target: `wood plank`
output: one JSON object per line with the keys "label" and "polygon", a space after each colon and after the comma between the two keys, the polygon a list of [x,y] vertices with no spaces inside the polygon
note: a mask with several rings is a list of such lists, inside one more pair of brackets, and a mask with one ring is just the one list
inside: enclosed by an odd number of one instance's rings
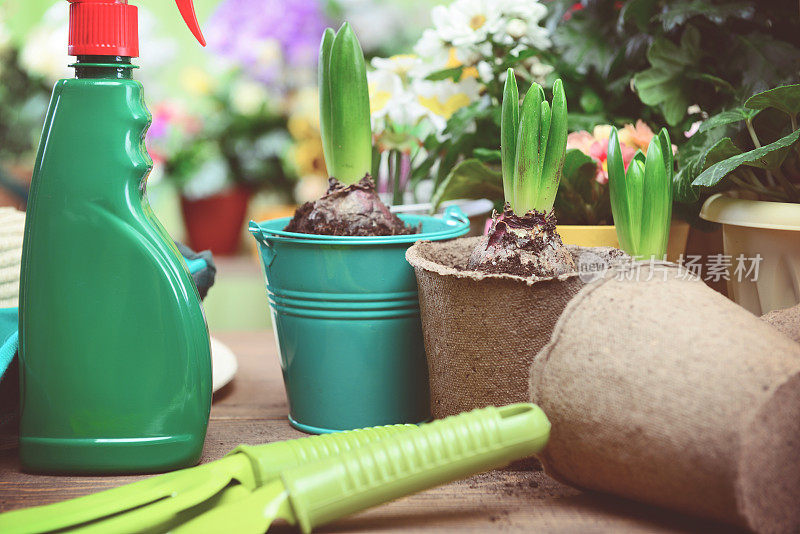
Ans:
{"label": "wood plank", "polygon": [[[505,470],[487,473],[411,496],[339,521],[318,531],[376,533],[409,531],[456,532],[472,531],[545,532],[730,532],[731,528],[609,496],[583,492],[559,483],[536,470],[515,471]],[[240,366],[235,380],[215,396],[202,462],[217,460],[240,443],[257,444],[305,436],[289,426],[286,417],[286,404],[276,349],[271,332],[224,334],[217,336],[237,354]],[[0,511],[50,503],[91,493],[142,478],[135,476],[66,476],[34,475],[21,473],[16,448],[12,447],[0,451]],[[294,528],[278,525],[270,531],[295,532]]]}

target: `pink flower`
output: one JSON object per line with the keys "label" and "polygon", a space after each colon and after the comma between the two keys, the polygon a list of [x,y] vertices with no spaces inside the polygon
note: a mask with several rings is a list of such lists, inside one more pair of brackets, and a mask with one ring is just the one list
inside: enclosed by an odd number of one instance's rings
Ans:
{"label": "pink flower", "polygon": [[[611,126],[605,125],[594,127],[593,134],[586,131],[573,132],[568,135],[567,144],[568,149],[577,149],[589,156],[596,161],[597,165],[595,180],[602,185],[608,183],[607,160],[607,155],[608,141],[611,129]],[[626,169],[633,158],[637,149],[626,144],[621,141],[620,144],[624,165]]]}

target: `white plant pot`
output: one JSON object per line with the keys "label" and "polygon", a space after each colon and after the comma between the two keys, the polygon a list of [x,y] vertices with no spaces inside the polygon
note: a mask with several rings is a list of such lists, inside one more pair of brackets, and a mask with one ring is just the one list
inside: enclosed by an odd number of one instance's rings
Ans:
{"label": "white plant pot", "polygon": [[[734,301],[758,316],[776,309],[791,307],[800,303],[800,204],[771,202],[731,198],[718,193],[706,200],[699,215],[704,219],[722,224],[724,253],[732,260],[728,272],[728,294]],[[761,257],[757,278],[738,276],[735,270],[740,254],[745,258]]]}

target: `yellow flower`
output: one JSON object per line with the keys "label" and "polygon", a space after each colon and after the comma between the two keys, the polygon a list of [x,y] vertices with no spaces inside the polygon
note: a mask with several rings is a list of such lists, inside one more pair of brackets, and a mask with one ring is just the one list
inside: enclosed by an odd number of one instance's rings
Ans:
{"label": "yellow flower", "polygon": [[306,176],[310,175],[321,176],[327,176],[322,144],[318,137],[301,141],[295,144],[292,150],[292,156],[300,176]]}
{"label": "yellow flower", "polygon": [[595,140],[607,143],[610,137],[612,126],[610,125],[599,125],[594,127],[592,134]]}
{"label": "yellow flower", "polygon": [[181,84],[188,93],[199,96],[210,94],[213,88],[214,83],[212,78],[206,70],[195,67],[188,67],[183,69],[180,75]]}
{"label": "yellow flower", "polygon": [[430,97],[426,97],[421,95],[418,98],[419,103],[424,107],[439,116],[448,119],[457,111],[470,103],[469,97],[463,93],[458,93],[445,98],[435,95]]}
{"label": "yellow flower", "polygon": [[[444,67],[446,69],[456,68],[462,66],[463,62],[458,57],[456,47],[450,47],[448,54],[448,60]],[[473,66],[469,66],[464,68],[460,79],[463,80],[467,78],[478,78],[479,74],[477,68]]]}
{"label": "yellow flower", "polygon": [[636,125],[626,124],[623,129],[619,132],[619,138],[621,142],[626,144],[646,151],[651,140],[654,136],[654,132],[650,128],[645,122],[640,119],[636,121]]}
{"label": "yellow flower", "polygon": [[288,119],[287,124],[287,128],[289,132],[294,139],[301,140],[311,138],[319,135],[318,125],[312,121],[309,117],[300,115],[291,115]]}

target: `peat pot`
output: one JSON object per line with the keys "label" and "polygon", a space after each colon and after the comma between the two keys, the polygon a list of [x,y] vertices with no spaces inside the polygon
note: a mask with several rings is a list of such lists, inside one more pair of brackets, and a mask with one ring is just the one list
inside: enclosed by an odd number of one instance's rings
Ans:
{"label": "peat pot", "polygon": [[539,279],[503,274],[489,274],[463,270],[471,253],[482,237],[469,237],[443,243],[419,242],[408,250],[406,257],[416,272],[430,382],[432,416],[438,418],[489,405],[504,405],[528,400],[528,374],[533,356],[548,342],[555,324],[568,302],[592,277],[584,269],[608,268],[614,263],[631,259],[616,248],[604,247],[581,247],[568,245],[579,271],[554,278]]}
{"label": "peat pot", "polygon": [[469,231],[469,219],[456,207],[451,207],[441,217],[401,214],[400,218],[409,225],[422,225],[420,234],[373,237],[349,237],[292,233],[283,230],[289,222],[289,217],[250,224],[249,229],[258,242],[266,282],[268,301],[290,408],[289,419],[294,427],[309,433],[324,433],[386,424],[423,422],[430,418],[427,370],[414,271],[404,259],[407,248],[420,239],[438,242],[463,235]]}
{"label": "peat pot", "polygon": [[[730,261],[727,284],[728,294],[734,301],[756,315],[761,315],[777,309],[787,308],[800,303],[800,204],[737,199],[718,194],[708,197],[699,215],[704,219],[722,224],[724,254]],[[758,263],[758,272],[743,273],[753,267]],[[744,266],[744,271],[736,272],[739,266]],[[738,261],[739,256],[743,258],[743,262]]]}

